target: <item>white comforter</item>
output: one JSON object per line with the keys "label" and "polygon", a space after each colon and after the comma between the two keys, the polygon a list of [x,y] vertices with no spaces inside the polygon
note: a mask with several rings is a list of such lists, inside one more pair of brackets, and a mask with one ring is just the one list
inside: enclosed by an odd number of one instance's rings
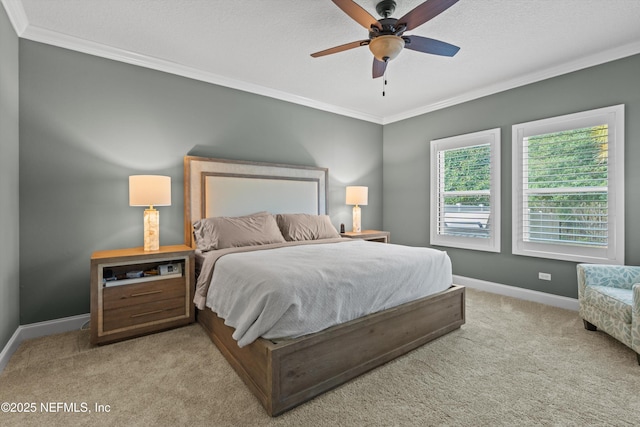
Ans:
{"label": "white comforter", "polygon": [[356,240],[346,242],[287,247],[223,255],[217,260],[205,303],[235,330],[233,337],[241,348],[260,338],[292,338],[311,333],[447,289],[452,285],[452,272],[450,259],[446,253],[438,250]]}

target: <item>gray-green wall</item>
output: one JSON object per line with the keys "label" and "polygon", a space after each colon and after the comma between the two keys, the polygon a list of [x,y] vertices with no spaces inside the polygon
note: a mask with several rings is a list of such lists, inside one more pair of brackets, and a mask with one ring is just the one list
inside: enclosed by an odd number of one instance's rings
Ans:
{"label": "gray-green wall", "polygon": [[[640,225],[635,225],[633,214],[640,206],[632,190],[639,184],[640,172],[632,166],[640,159],[639,86],[640,56],[620,60],[384,126],[336,115],[268,98],[25,40],[20,40],[20,62],[19,227],[20,269],[11,280],[3,280],[1,291],[17,295],[16,280],[20,281],[20,324],[25,324],[89,312],[89,256],[95,250],[139,246],[142,241],[142,209],[127,206],[127,176],[139,173],[168,174],[173,181],[173,205],[161,208],[161,245],[183,242],[182,158],[185,154],[327,167],[330,171],[329,210],[335,225],[351,222],[350,207],[344,205],[344,187],[351,183],[370,187],[370,204],[363,208],[363,227],[390,230],[394,243],[429,246],[429,140],[496,127],[502,127],[503,242],[501,255],[448,248],[456,274],[575,298],[575,263],[511,256],[511,149],[510,144],[511,124],[620,103],[626,104],[627,264],[639,263]],[[15,311],[2,322],[3,334],[12,333],[16,326]],[[10,232],[19,225],[15,213],[1,228]],[[538,270],[553,274],[552,282],[543,282],[537,279]],[[12,154],[12,168],[17,174],[17,154]],[[9,147],[17,147],[17,130]],[[14,176],[2,169],[2,178]]]}
{"label": "gray-green wall", "polygon": [[21,325],[89,312],[89,264],[91,253],[97,250],[142,246],[143,208],[128,207],[128,175],[144,173],[170,175],[172,179],[172,206],[159,208],[161,245],[183,243],[183,155],[192,155],[329,167],[329,209],[334,225],[351,222],[351,207],[345,205],[344,187],[349,184],[369,186],[369,205],[363,207],[363,227],[380,229],[382,221],[382,126],[244,92],[25,40],[20,40],[20,241]]}
{"label": "gray-green wall", "polygon": [[17,37],[3,7],[0,7],[0,254],[0,351],[4,348],[19,325],[19,195],[19,171],[18,167],[19,153],[19,96],[18,92],[19,70],[19,45]]}
{"label": "gray-green wall", "polygon": [[[502,205],[502,232],[501,253],[497,254],[444,247],[452,258],[454,274],[492,282],[577,298],[576,263],[511,255],[511,190],[511,125],[519,123],[618,104],[625,104],[626,121],[625,160],[626,238],[625,251],[627,264],[640,264],[640,224],[637,220],[637,214],[640,210],[640,199],[637,195],[640,187],[640,113],[640,55],[630,57],[510,90],[384,126],[383,132],[384,206],[383,210],[384,228],[391,232],[392,240],[397,243],[420,246],[429,246],[430,140],[499,127],[501,131]],[[552,282],[538,280],[538,272],[552,273]]]}

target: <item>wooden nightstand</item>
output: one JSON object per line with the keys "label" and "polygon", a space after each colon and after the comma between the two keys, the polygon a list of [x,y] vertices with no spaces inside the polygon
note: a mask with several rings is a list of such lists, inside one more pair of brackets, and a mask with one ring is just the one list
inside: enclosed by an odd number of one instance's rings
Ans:
{"label": "wooden nightstand", "polygon": [[342,238],[343,237],[355,239],[360,239],[379,242],[386,243],[390,243],[390,232],[385,231],[371,230],[364,230],[360,232],[349,232],[341,233]]}
{"label": "wooden nightstand", "polygon": [[162,246],[158,251],[146,252],[141,248],[100,251],[92,254],[91,262],[91,344],[101,344],[120,340],[192,323],[195,319],[195,311],[192,303],[195,283],[194,276],[194,250],[186,245]]}

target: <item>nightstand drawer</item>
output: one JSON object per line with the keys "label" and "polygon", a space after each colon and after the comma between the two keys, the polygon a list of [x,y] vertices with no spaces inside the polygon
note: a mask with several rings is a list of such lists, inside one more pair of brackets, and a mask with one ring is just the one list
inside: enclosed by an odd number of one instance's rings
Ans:
{"label": "nightstand drawer", "polygon": [[103,288],[103,308],[105,311],[130,306],[180,297],[184,299],[186,292],[185,281],[185,277],[174,278],[130,285],[107,287]]}
{"label": "nightstand drawer", "polygon": [[159,321],[179,316],[188,317],[184,296],[174,298],[129,306],[110,310],[105,310],[103,322],[104,331],[109,331],[150,322]]}
{"label": "nightstand drawer", "polygon": [[158,251],[144,251],[143,247],[93,252],[91,259],[91,344],[102,344],[114,342],[185,325],[194,322],[195,316],[193,301],[195,280],[194,275],[194,249],[185,245],[161,246]]}

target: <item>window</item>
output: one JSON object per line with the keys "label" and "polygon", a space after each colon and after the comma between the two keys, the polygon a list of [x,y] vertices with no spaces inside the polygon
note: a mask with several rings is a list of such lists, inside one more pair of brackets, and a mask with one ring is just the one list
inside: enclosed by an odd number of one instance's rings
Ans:
{"label": "window", "polygon": [[500,252],[500,128],[431,141],[431,245],[437,245],[495,252]]}
{"label": "window", "polygon": [[512,127],[513,149],[513,235],[512,250],[514,254],[581,262],[624,264],[624,105],[619,105],[600,109],[516,125]]}

